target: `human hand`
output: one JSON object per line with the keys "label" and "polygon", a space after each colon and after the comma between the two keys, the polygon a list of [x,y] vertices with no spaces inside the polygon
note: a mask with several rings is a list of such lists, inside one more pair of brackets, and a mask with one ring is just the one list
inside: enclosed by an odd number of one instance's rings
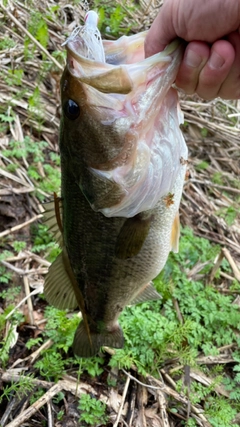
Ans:
{"label": "human hand", "polygon": [[196,93],[203,98],[207,99],[211,99],[219,96],[226,99],[235,99],[240,98],[240,35],[239,31],[240,23],[240,0],[219,0],[203,1],[200,8],[196,0],[166,0],[148,33],[145,43],[145,52],[147,57],[160,51],[171,41],[176,37],[180,37],[189,42],[186,48],[182,62],[180,66],[176,80],[176,85],[188,94]]}

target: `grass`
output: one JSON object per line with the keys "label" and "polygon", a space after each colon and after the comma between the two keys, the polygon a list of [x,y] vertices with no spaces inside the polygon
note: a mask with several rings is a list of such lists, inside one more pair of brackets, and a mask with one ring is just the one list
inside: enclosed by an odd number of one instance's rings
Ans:
{"label": "grass", "polygon": [[[209,122],[203,118],[215,105],[198,106],[197,117],[203,122],[198,141],[189,142],[191,162],[190,167],[190,181],[186,184],[182,208],[182,222],[191,226],[182,228],[179,253],[171,254],[163,271],[153,282],[162,296],[162,300],[126,308],[119,319],[126,339],[124,349],[111,352],[105,348],[99,356],[89,359],[74,358],[71,348],[72,340],[79,321],[78,315],[47,306],[41,288],[48,265],[58,256],[59,248],[40,219],[21,231],[0,230],[0,344],[1,375],[13,373],[19,376],[2,381],[1,388],[0,406],[4,412],[14,397],[21,407],[27,395],[29,406],[46,394],[46,384],[48,389],[62,381],[74,382],[75,392],[63,388],[50,400],[58,421],[66,421],[66,406],[74,401],[77,423],[82,426],[112,425],[116,418],[116,410],[104,397],[114,394],[120,405],[126,380],[126,370],[142,382],[161,381],[162,386],[168,386],[165,397],[169,420],[177,425],[192,426],[235,427],[234,419],[240,411],[240,394],[239,389],[240,371],[239,334],[240,316],[238,300],[240,286],[225,256],[215,270],[216,260],[221,259],[221,246],[226,244],[237,264],[239,255],[234,246],[234,234],[239,222],[239,193],[231,193],[231,188],[239,190],[235,152],[232,148],[239,144],[229,130],[216,129],[215,122],[229,111],[235,113],[236,106],[221,103]],[[3,14],[2,32],[0,36],[0,51],[11,52],[14,68],[7,61],[1,71],[3,100],[0,107],[1,158],[0,165],[3,181],[1,189],[6,217],[12,205],[14,212],[19,212],[20,199],[26,215],[38,215],[42,202],[60,189],[60,161],[57,142],[59,119],[59,106],[58,89],[61,72],[37,46],[13,24],[7,14]],[[63,65],[65,60],[65,52],[60,46],[69,31],[65,23],[83,16],[83,8],[72,1],[73,9],[56,2],[49,3],[43,0],[44,16],[41,8],[31,1],[22,2],[19,15],[26,18],[23,22],[30,34]],[[137,32],[144,28],[145,23],[140,26],[143,11],[131,1],[120,2],[96,1],[93,5],[99,10],[101,30],[111,38],[133,31]],[[33,314],[41,316],[36,328],[29,320],[29,307],[20,306],[17,310],[15,305],[25,296],[26,286],[23,277],[27,278],[28,284],[39,286],[39,294],[33,298]],[[144,409],[147,422],[151,423],[147,410],[157,407],[159,417],[158,393],[148,391]],[[182,104],[186,112],[185,129],[188,139],[193,125],[187,101]],[[220,162],[214,170],[211,149],[205,149],[210,137],[216,154],[215,163]],[[181,396],[189,396],[191,407],[189,419],[187,415],[187,406],[181,402]],[[47,426],[46,411],[41,407],[37,420]],[[220,240],[220,245],[214,245],[214,240],[198,237],[209,233]],[[208,187],[207,181],[223,187],[224,197],[220,197],[217,187]],[[126,399],[131,403],[134,395],[131,384]],[[231,154],[231,170],[225,160],[229,149]],[[202,418],[195,414],[198,408],[203,414]],[[137,396],[141,396],[141,386],[138,385]],[[185,373],[190,366],[190,380]],[[18,358],[24,361],[14,367]],[[134,401],[135,409],[139,410],[138,403]],[[223,145],[220,152],[219,137]],[[201,182],[194,183],[194,176]],[[77,390],[85,391],[79,396]],[[16,3],[16,11],[21,6]],[[36,359],[31,358],[37,352]],[[22,221],[17,219],[15,225]]]}
{"label": "grass", "polygon": [[[47,323],[40,337],[30,340],[26,343],[27,349],[35,350],[48,340],[52,340],[51,347],[42,351],[39,359],[33,365],[34,378],[39,377],[49,382],[57,382],[62,376],[70,371],[78,378],[89,376],[100,379],[109,368],[130,369],[135,366],[138,373],[144,377],[147,373],[158,379],[161,370],[170,360],[174,360],[174,372],[171,377],[176,383],[176,388],[179,393],[184,390],[184,366],[189,365],[193,371],[197,369],[211,380],[209,386],[192,379],[190,387],[190,399],[193,405],[201,405],[204,409],[204,413],[212,426],[224,427],[231,424],[234,417],[240,409],[239,377],[240,367],[240,354],[237,349],[240,344],[239,334],[240,326],[240,316],[239,307],[234,301],[236,296],[223,294],[218,290],[219,270],[212,284],[207,280],[214,265],[214,261],[220,250],[220,246],[213,246],[208,240],[194,236],[191,229],[182,229],[179,254],[171,254],[164,270],[155,280],[155,286],[162,295],[162,300],[126,308],[119,319],[125,335],[125,349],[115,351],[106,367],[105,356],[88,359],[76,359],[71,354],[71,344],[79,319],[77,315],[70,315],[65,311],[60,311],[52,307],[46,307],[45,316]],[[98,418],[106,420],[105,405],[85,394],[79,401],[80,421],[88,425],[97,425]],[[225,370],[217,361],[225,346],[231,346],[235,349],[232,353],[232,369]],[[13,389],[17,393],[20,384],[13,383],[4,390],[3,398],[9,398]],[[216,358],[214,368],[199,361],[201,355]],[[187,277],[190,272],[199,264],[203,266],[198,269],[201,280]],[[7,363],[7,353],[8,345],[5,341],[2,348],[1,358]],[[11,318],[12,324],[22,322],[21,313],[17,313]],[[182,323],[178,318],[174,303],[177,301],[183,319]],[[225,261],[221,269],[230,274],[231,268]],[[225,392],[223,396],[215,391],[220,385]],[[236,292],[240,291],[240,286],[237,282],[232,284]],[[196,425],[193,418],[187,425]],[[12,305],[1,317],[5,316],[12,307]],[[181,409],[175,404],[176,411]],[[2,297],[9,297],[5,292]]]}

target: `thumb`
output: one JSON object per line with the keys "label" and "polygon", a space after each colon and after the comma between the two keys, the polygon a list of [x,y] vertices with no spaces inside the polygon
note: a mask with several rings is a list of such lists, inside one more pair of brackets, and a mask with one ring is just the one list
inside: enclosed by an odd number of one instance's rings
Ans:
{"label": "thumb", "polygon": [[177,36],[172,24],[171,15],[167,9],[168,8],[163,6],[169,3],[167,1],[161,8],[151,27],[148,32],[146,37],[144,46],[145,52],[145,56],[146,58],[163,50],[166,46],[168,44]]}

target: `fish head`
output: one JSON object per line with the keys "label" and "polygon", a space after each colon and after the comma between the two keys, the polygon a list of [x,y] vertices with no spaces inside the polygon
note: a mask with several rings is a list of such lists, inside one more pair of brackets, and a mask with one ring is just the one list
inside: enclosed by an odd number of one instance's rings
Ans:
{"label": "fish head", "polygon": [[[125,36],[116,41],[104,41],[103,46],[105,57],[105,62],[86,56],[86,41],[78,34],[67,42],[67,64],[62,77],[61,84],[62,113],[61,126],[60,151],[65,157],[79,187],[94,210],[102,212],[105,216],[120,216],[131,217],[144,210],[153,208],[162,196],[170,191],[179,171],[181,157],[186,158],[186,150],[178,129],[181,118],[179,111],[177,94],[171,87],[174,81],[182,58],[183,47],[178,39],[161,52],[145,60],[144,55],[144,43],[146,32],[129,37]],[[155,187],[156,181],[160,182],[156,193]],[[170,137],[167,135],[170,123]]]}

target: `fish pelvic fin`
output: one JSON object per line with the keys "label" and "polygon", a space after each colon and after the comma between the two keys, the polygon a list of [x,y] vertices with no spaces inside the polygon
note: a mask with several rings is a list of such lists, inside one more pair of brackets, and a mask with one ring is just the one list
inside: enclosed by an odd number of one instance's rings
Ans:
{"label": "fish pelvic fin", "polygon": [[132,305],[135,304],[146,302],[150,300],[157,300],[162,298],[160,294],[157,292],[152,283],[153,282],[151,282],[146,285],[143,286],[139,292],[133,299],[130,304]]}
{"label": "fish pelvic fin", "polygon": [[49,303],[55,307],[59,309],[72,309],[76,308],[78,304],[72,284],[68,274],[64,266],[63,253],[61,252],[57,257],[50,267],[45,279],[44,292],[46,298]]}
{"label": "fish pelvic fin", "polygon": [[176,253],[178,252],[179,248],[180,229],[180,224],[179,213],[177,213],[174,219],[171,232],[171,250]]}
{"label": "fish pelvic fin", "polygon": [[63,230],[62,225],[62,203],[61,198],[57,197],[56,193],[54,193],[54,200],[44,203],[45,210],[43,213],[43,220],[44,224],[46,224],[49,230],[53,235],[54,238],[61,248],[62,246],[63,248],[63,241],[62,234]]}
{"label": "fish pelvic fin", "polygon": [[84,322],[80,322],[75,334],[73,345],[73,350],[75,355],[79,357],[85,357],[83,358],[91,357],[95,356],[99,351],[102,346],[107,346],[115,348],[122,348],[124,344],[124,340],[123,333],[121,327],[117,324],[114,328],[114,330],[108,331],[106,329],[100,332],[94,332],[90,331],[91,341],[90,344],[89,339],[88,332],[85,326]]}

